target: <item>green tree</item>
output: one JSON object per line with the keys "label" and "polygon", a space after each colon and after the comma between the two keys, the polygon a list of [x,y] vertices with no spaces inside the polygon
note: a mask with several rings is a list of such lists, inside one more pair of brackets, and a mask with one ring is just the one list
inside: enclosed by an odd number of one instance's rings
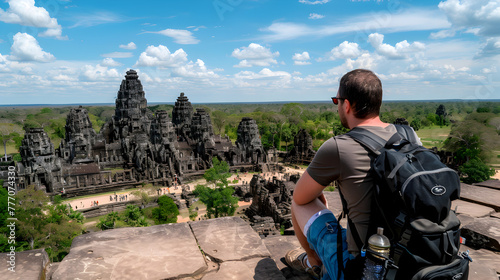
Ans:
{"label": "green tree", "polygon": [[213,167],[205,171],[204,177],[207,182],[207,186],[197,185],[193,193],[207,206],[207,215],[210,219],[213,215],[215,218],[228,215],[233,216],[238,206],[238,198],[233,196],[234,188],[230,187],[227,179],[231,176],[227,162],[218,160],[217,158],[213,158]]}
{"label": "green tree", "polygon": [[43,191],[34,189],[34,186],[30,186],[24,190],[19,191],[16,197],[16,208],[17,228],[16,245],[20,250],[31,249],[44,248],[47,252],[52,261],[60,261],[69,251],[73,238],[82,234],[82,227],[83,215],[78,212],[76,213],[66,205],[62,204],[56,205],[50,205],[46,202],[50,201],[47,196]]}
{"label": "green tree", "polygon": [[177,216],[179,215],[179,211],[176,204],[174,203],[173,199],[165,195],[158,197],[158,203],[159,207],[158,208],[154,208],[152,214],[156,224],[175,223],[177,222]]}
{"label": "green tree", "polygon": [[463,175],[461,179],[463,182],[469,184],[481,182],[488,180],[495,174],[495,170],[489,167],[480,159],[476,157],[468,161],[460,167],[460,173]]}
{"label": "green tree", "polygon": [[114,229],[116,224],[116,220],[117,222],[120,218],[117,212],[112,212],[107,214],[106,215],[106,216],[102,218],[101,217],[99,221],[96,225],[96,227],[102,230]]}
{"label": "green tree", "polygon": [[134,227],[145,227],[149,226],[149,225],[144,216],[143,212],[138,206],[134,205],[128,205],[123,213],[123,221],[128,225]]}
{"label": "green tree", "polygon": [[417,119],[412,120],[410,124],[411,127],[416,131],[417,131],[422,127],[422,123],[420,119],[417,118]]}
{"label": "green tree", "polygon": [[0,126],[0,141],[2,141],[4,148],[4,152],[5,160],[7,160],[7,151],[6,149],[7,143],[14,139],[15,137],[19,137],[19,136],[21,132],[21,128],[18,126],[14,124],[10,123],[1,123]]}

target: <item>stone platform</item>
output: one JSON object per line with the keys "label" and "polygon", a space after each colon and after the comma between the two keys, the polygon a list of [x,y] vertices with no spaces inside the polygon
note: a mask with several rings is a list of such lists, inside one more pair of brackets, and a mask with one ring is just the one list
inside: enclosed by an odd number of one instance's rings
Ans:
{"label": "stone platform", "polygon": [[[174,279],[195,280],[230,279],[303,280],[310,279],[307,275],[294,272],[284,264],[284,256],[288,250],[300,247],[295,236],[269,236],[263,239],[242,219],[235,217],[225,217],[216,219],[176,224],[161,225],[144,228],[123,228],[86,234],[75,238],[69,254],[59,263],[49,264],[47,256],[43,250],[35,250],[18,253],[16,263],[16,273],[8,274],[7,267],[2,267],[1,278],[10,274],[9,279],[104,279]],[[470,265],[470,280],[497,280],[500,272],[500,253],[498,249],[500,238],[500,219],[493,216],[499,212],[492,212],[492,208],[469,201],[453,201],[463,225],[462,234],[467,240],[467,244],[461,246],[460,251],[470,250],[470,255],[474,261]],[[338,192],[325,193],[331,211],[338,215],[341,210]],[[6,261],[7,255],[3,252],[1,259]],[[476,188],[481,186],[470,186]]]}

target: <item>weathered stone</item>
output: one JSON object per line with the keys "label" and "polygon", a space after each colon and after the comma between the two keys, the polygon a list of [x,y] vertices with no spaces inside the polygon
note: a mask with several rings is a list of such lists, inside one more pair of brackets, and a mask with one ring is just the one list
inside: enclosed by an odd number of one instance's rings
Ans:
{"label": "weathered stone", "polygon": [[242,161],[246,162],[261,163],[265,162],[266,158],[265,153],[263,149],[262,144],[260,139],[258,127],[255,120],[247,117],[244,117],[238,126],[237,135],[236,145],[242,153]]}
{"label": "weathered stone", "polygon": [[187,223],[177,224],[162,225],[143,228],[123,228],[82,235],[75,238],[69,253],[63,260],[53,275],[52,279],[128,279],[132,276],[136,279],[159,279],[188,277],[200,274],[208,268]]}
{"label": "weathered stone", "polygon": [[465,214],[459,214],[457,216],[461,223],[462,228],[463,227],[475,221],[475,218],[472,217]]}
{"label": "weathered stone", "polygon": [[461,199],[481,204],[490,207],[496,210],[494,211],[500,212],[500,191],[484,187],[469,185],[461,183],[461,191],[460,195]]}
{"label": "weathered stone", "polygon": [[214,280],[225,279],[244,280],[248,279],[263,280],[285,280],[285,278],[278,268],[277,269],[276,264],[271,258],[254,258],[244,261],[230,261],[221,263],[218,272],[208,274],[201,279],[206,280]]}
{"label": "weathered stone", "polygon": [[480,186],[487,187],[500,190],[500,180],[496,179],[492,179],[494,180],[489,180],[484,182],[476,183],[472,184],[475,185]]}
{"label": "weathered stone", "polygon": [[451,209],[455,210],[456,214],[464,214],[476,218],[488,216],[496,211],[493,208],[473,203],[468,202],[461,200],[453,200],[452,203]]}
{"label": "weathered stone", "polygon": [[301,247],[299,242],[296,236],[270,236],[262,240],[271,254],[272,259],[276,262],[278,268],[281,269],[287,268],[284,257],[288,251]]}
{"label": "weathered stone", "polygon": [[173,124],[179,127],[181,127],[184,125],[190,125],[192,116],[193,114],[193,108],[191,104],[188,99],[183,92],[182,92],[175,103],[175,105],[172,114],[172,120]]}
{"label": "weathered stone", "polygon": [[496,272],[492,269],[481,264],[482,263],[472,262],[469,267],[469,275],[468,279],[475,280],[498,280],[499,278]]}
{"label": "weathered stone", "polygon": [[97,135],[92,126],[87,110],[80,106],[77,108],[72,108],[67,116],[65,130],[65,139],[62,140],[58,150],[57,149],[58,156],[68,161],[77,163],[82,162],[92,162],[91,156],[92,154],[92,147],[95,143]]}
{"label": "weathered stone", "polygon": [[467,238],[467,244],[475,248],[482,248],[500,251],[500,221],[499,219],[487,217],[488,218],[477,218],[472,222],[462,227],[461,235]]}
{"label": "weathered stone", "polygon": [[[44,249],[37,249],[35,250],[31,250],[20,252],[16,252],[14,257],[7,255],[11,253],[0,253],[0,259],[2,263],[2,268],[0,271],[3,279],[21,280],[32,279],[45,279],[45,272],[49,263],[49,258],[47,254]],[[14,267],[9,262],[13,261]],[[8,269],[13,267],[13,271]]]}
{"label": "weathered stone", "polygon": [[248,224],[238,217],[226,217],[200,221],[189,223],[202,251],[211,258],[221,262],[241,260],[251,259],[249,258],[267,257],[271,256],[269,252],[258,235]]}
{"label": "weathered stone", "polygon": [[496,213],[491,214],[491,218],[492,217],[500,219],[500,212],[496,212]]}
{"label": "weathered stone", "polygon": [[[266,236],[280,229],[276,225],[288,228],[292,226],[291,221],[291,210],[292,192],[296,184],[290,181],[285,182],[274,178],[273,180],[266,180],[262,177],[258,175],[254,175],[250,183],[250,191],[249,195],[253,198],[252,203],[245,213],[252,221],[251,226],[260,234]],[[263,224],[261,220],[262,216],[271,218],[271,224],[267,223]]]}
{"label": "weathered stone", "polygon": [[483,249],[475,250],[471,248],[464,245],[460,245],[460,251],[463,252],[469,250],[469,255],[472,259],[474,263],[478,263],[484,266],[494,270],[498,273],[500,273],[500,252],[496,253],[488,250]]}
{"label": "weathered stone", "polygon": [[304,129],[302,129],[294,136],[294,147],[287,155],[285,160],[294,163],[304,163],[302,162],[308,163],[313,159],[316,152],[313,150],[312,139],[311,135]]}

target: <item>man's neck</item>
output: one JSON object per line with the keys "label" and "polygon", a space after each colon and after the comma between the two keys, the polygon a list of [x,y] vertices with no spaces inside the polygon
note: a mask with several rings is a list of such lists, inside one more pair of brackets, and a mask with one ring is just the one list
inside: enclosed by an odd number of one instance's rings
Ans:
{"label": "man's neck", "polygon": [[369,126],[386,127],[390,124],[381,121],[379,116],[377,116],[372,118],[358,119],[354,118],[350,124],[351,129],[358,126]]}

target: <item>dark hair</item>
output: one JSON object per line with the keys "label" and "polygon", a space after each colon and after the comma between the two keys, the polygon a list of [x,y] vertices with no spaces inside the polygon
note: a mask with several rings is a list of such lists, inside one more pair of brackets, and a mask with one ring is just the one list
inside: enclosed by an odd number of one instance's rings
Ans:
{"label": "dark hair", "polygon": [[363,118],[371,116],[378,116],[382,102],[382,85],[380,80],[372,71],[363,69],[357,69],[347,73],[341,78],[339,88],[339,97],[346,98],[352,104],[354,111],[354,116],[357,118]]}

